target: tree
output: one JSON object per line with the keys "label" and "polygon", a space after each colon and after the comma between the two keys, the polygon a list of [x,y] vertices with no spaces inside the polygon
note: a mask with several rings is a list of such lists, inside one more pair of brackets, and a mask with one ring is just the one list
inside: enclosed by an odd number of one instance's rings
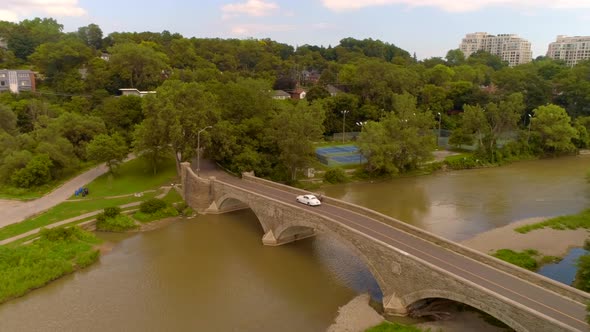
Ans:
{"label": "tree", "polygon": [[[169,80],[157,89],[157,94],[145,99],[144,110],[145,118],[148,123],[145,127],[158,126],[157,130],[152,135],[160,134],[164,136],[164,141],[171,146],[175,154],[177,170],[180,175],[180,163],[188,159],[195,154],[197,146],[198,132],[201,128],[215,124],[218,120],[218,113],[215,101],[215,96],[211,93],[204,90],[203,86],[196,83],[184,83],[179,81]],[[202,146],[208,137],[206,132],[200,135]],[[138,144],[148,146],[154,146],[153,143],[145,141]],[[147,138],[144,134],[137,137]]]}
{"label": "tree", "polygon": [[29,59],[40,71],[46,75],[48,82],[52,84],[62,79],[65,72],[69,72],[75,69],[77,75],[77,69],[83,64],[88,61],[92,55],[92,50],[77,39],[69,38],[60,40],[56,42],[41,44],[35,51],[29,58]]}
{"label": "tree", "polygon": [[539,107],[533,111],[535,115],[531,120],[531,129],[533,137],[542,151],[551,154],[557,154],[575,151],[575,146],[571,141],[579,135],[571,124],[571,120],[564,108],[551,104],[548,105]]}
{"label": "tree", "polygon": [[93,23],[92,23],[87,26],[78,28],[77,34],[80,39],[88,46],[98,50],[102,49],[103,33],[99,26]]}
{"label": "tree", "polygon": [[18,187],[25,188],[41,185],[50,181],[51,177],[50,171],[53,164],[51,160],[47,154],[40,154],[35,156],[27,163],[25,167],[17,170],[10,177],[12,183]]}
{"label": "tree", "polygon": [[289,169],[291,182],[296,180],[297,170],[306,167],[315,156],[315,152],[313,142],[319,140],[323,132],[323,124],[324,112],[320,103],[314,103],[311,105],[301,102],[294,106],[287,104],[280,105],[278,112],[271,121],[271,130],[269,135],[275,141],[279,151],[279,159],[285,168]]}
{"label": "tree", "polygon": [[454,50],[449,50],[446,55],[445,58],[447,61],[448,65],[453,66],[457,66],[462,65],[465,61],[465,56],[463,52],[459,49],[452,49]]}
{"label": "tree", "polygon": [[461,140],[465,141],[470,139],[463,137],[466,135],[474,135],[478,142],[478,147],[482,156],[495,163],[495,156],[498,138],[505,133],[517,127],[518,120],[524,109],[524,104],[523,97],[520,93],[516,93],[509,96],[504,100],[499,103],[488,103],[485,108],[478,105],[465,105],[462,121],[461,130]]}
{"label": "tree", "polygon": [[17,133],[17,117],[12,110],[8,107],[0,104],[0,128],[9,134],[14,135]]}
{"label": "tree", "polygon": [[142,89],[153,88],[161,81],[161,76],[163,71],[167,70],[168,57],[162,52],[155,49],[152,44],[144,42],[140,44],[130,43],[117,44],[109,49],[111,56],[109,62],[113,71],[119,74],[120,77],[128,83],[130,87]]}
{"label": "tree", "polygon": [[105,162],[111,174],[114,174],[116,169],[119,165],[124,160],[128,153],[128,148],[123,137],[118,134],[115,134],[111,136],[104,134],[98,134],[93,140],[89,142],[86,148],[88,159],[98,162]]}
{"label": "tree", "polygon": [[434,124],[432,113],[416,109],[416,98],[408,94],[395,95],[394,106],[394,112],[390,112],[379,122],[368,121],[357,141],[361,152],[368,159],[367,170],[372,173],[383,174],[394,174],[414,169],[421,163],[431,157],[431,152],[435,145],[435,136],[432,131]]}

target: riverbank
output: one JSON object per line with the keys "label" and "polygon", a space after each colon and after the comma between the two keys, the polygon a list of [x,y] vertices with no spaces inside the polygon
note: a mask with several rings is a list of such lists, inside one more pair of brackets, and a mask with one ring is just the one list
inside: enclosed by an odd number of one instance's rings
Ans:
{"label": "riverbank", "polygon": [[583,246],[584,242],[590,233],[587,229],[565,230],[556,230],[548,228],[535,230],[524,234],[516,232],[515,229],[522,226],[538,223],[549,219],[549,217],[538,217],[534,218],[530,218],[515,222],[508,225],[479,234],[469,239],[462,241],[461,244],[484,253],[489,254],[500,249],[509,249],[517,251],[532,249],[539,251],[542,255],[564,257],[571,248]]}

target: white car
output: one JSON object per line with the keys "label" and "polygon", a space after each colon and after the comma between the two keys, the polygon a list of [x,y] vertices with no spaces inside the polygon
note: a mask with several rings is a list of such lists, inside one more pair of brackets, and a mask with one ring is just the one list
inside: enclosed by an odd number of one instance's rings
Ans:
{"label": "white car", "polygon": [[296,200],[300,203],[305,204],[311,206],[317,206],[321,205],[321,202],[315,195],[309,194],[305,195],[300,195],[296,197]]}

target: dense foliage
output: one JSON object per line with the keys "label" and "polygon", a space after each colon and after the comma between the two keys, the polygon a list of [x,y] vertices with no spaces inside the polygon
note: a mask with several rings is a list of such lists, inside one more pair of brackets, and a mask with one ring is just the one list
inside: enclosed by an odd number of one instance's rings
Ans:
{"label": "dense foliage", "polygon": [[[418,61],[406,51],[378,40],[345,38],[335,47],[304,45],[296,48],[267,39],[255,40],[188,38],[169,32],[117,32],[104,36],[99,26],[91,24],[67,34],[55,19],[37,19],[13,23],[0,21],[0,36],[7,44],[7,49],[0,49],[0,68],[32,69],[37,72],[37,93],[0,94],[0,180],[4,191],[17,193],[20,188],[36,188],[59,180],[78,171],[89,163],[106,161],[113,172],[129,147],[149,161],[155,173],[164,158],[173,154],[178,164],[194,157],[199,142],[205,156],[236,172],[253,170],[259,175],[287,181],[296,179],[301,169],[308,166],[314,155],[312,142],[342,131],[360,131],[359,122],[364,125],[358,144],[367,161],[368,174],[379,175],[410,171],[429,158],[435,143],[437,125],[453,132],[449,142],[456,145],[475,144],[478,161],[494,163],[524,155],[553,155],[572,152],[590,146],[590,60],[570,68],[560,62],[541,57],[528,64],[508,68],[498,57],[480,51],[467,58],[458,50],[450,50],[445,58],[432,58]],[[272,89],[293,91],[301,87],[308,91],[308,100],[273,100]],[[135,96],[116,97],[121,87],[158,91],[143,98]]]}
{"label": "dense foliage", "polygon": [[42,229],[40,238],[31,244],[14,247],[0,246],[0,296],[0,303],[15,297],[21,296],[33,289],[38,288],[57,278],[89,265],[98,259],[100,253],[92,247],[100,241],[91,234],[76,227],[68,228]]}
{"label": "dense foliage", "polygon": [[96,229],[99,231],[118,232],[122,232],[133,229],[138,228],[138,226],[133,219],[126,215],[121,213],[121,208],[117,207],[106,207],[103,212],[99,213],[96,217]]}

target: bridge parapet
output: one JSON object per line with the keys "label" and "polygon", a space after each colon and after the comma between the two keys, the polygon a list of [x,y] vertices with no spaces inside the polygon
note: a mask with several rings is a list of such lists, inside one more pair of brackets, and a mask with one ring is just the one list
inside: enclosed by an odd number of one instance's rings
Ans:
{"label": "bridge parapet", "polygon": [[[590,294],[568,286],[538,274],[508,263],[498,259],[444,238],[375,211],[347,202],[329,197],[323,197],[324,202],[335,206],[342,207],[362,215],[368,216],[419,238],[426,240],[446,249],[478,261],[515,276],[561,295],[574,301],[586,304],[590,299]],[[281,184],[257,177],[251,172],[242,174],[242,179],[259,183],[297,194],[305,194],[310,192],[304,190]]]}

